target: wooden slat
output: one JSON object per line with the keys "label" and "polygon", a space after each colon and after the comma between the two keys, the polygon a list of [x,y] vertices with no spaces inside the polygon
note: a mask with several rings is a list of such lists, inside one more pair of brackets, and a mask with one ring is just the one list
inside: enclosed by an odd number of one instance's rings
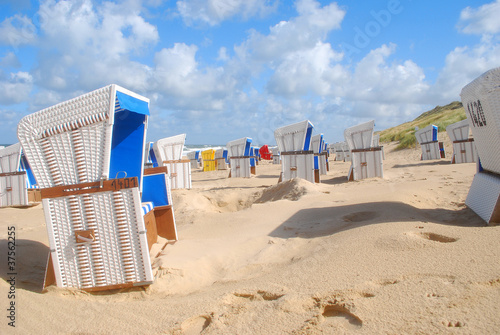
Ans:
{"label": "wooden slat", "polygon": [[132,177],[130,178],[125,178],[108,180],[100,182],[93,182],[70,185],[59,186],[48,188],[40,189],[41,193],[42,199],[59,197],[73,195],[85,194],[102,192],[111,191],[117,191],[121,189],[126,189],[131,188],[138,187],[138,181],[137,177]]}
{"label": "wooden slat", "polygon": [[171,205],[166,205],[168,206],[163,206],[155,207],[154,211],[156,222],[158,235],[169,240],[177,240],[177,236],[175,226],[174,215],[173,210]]}
{"label": "wooden slat", "polygon": [[164,173],[168,174],[168,168],[165,166],[160,166],[162,167],[157,167],[144,169],[144,176],[148,175]]}

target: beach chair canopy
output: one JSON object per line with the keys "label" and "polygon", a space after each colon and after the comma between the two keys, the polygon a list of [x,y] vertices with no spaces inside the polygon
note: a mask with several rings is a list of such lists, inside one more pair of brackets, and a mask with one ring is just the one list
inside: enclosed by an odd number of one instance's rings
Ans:
{"label": "beach chair canopy", "polygon": [[155,154],[157,158],[160,162],[168,161],[181,160],[183,152],[186,134],[180,134],[178,135],[161,139],[155,142],[153,146]]}
{"label": "beach chair canopy", "polygon": [[311,137],[311,147],[314,153],[317,154],[321,153],[323,150],[323,143],[324,145],[323,138],[323,134],[318,134]]}
{"label": "beach chair canopy", "polygon": [[431,142],[435,142],[439,139],[437,138],[438,134],[438,127],[434,125],[430,125],[426,127],[417,131],[416,131],[415,135],[417,140],[419,144],[423,144]]}
{"label": "beach chair canopy", "polygon": [[464,87],[461,92],[462,101],[470,127],[473,135],[477,150],[482,166],[485,170],[500,174],[500,66],[486,72]]}
{"label": "beach chair canopy", "polygon": [[140,183],[142,182],[144,159],[145,137],[149,112],[149,99],[113,84],[26,116],[18,124],[18,137],[36,179],[41,188],[90,182],[113,178],[117,176],[138,177]]}
{"label": "beach chair canopy", "polygon": [[466,140],[469,138],[470,130],[469,123],[467,119],[464,119],[464,120],[451,124],[446,127],[446,131],[452,142],[453,141],[461,141]]}
{"label": "beach chair canopy", "polygon": [[371,147],[372,143],[373,135],[373,131],[375,123],[373,120],[367,122],[348,128],[344,132],[344,136],[349,150],[361,149],[365,149]]}
{"label": "beach chair canopy", "polygon": [[304,121],[300,122],[279,128],[275,130],[274,134],[278,147],[281,152],[302,151],[306,151],[311,150],[310,148],[312,133],[314,126],[308,119]]}
{"label": "beach chair canopy", "polygon": [[380,145],[380,135],[378,134],[374,134],[373,136],[372,143],[372,147],[379,147]]}
{"label": "beach chair canopy", "polygon": [[21,150],[21,146],[19,142],[10,146],[0,149],[0,173],[4,173],[15,172],[19,171],[20,166]]}
{"label": "beach chair canopy", "polygon": [[272,153],[269,148],[268,145],[264,145],[259,149],[259,153],[262,158],[262,159],[267,160],[271,160],[272,158]]}
{"label": "beach chair canopy", "polygon": [[248,137],[245,137],[240,139],[231,141],[226,144],[227,149],[229,158],[234,157],[239,157],[250,156],[251,152],[251,147],[252,139]]}

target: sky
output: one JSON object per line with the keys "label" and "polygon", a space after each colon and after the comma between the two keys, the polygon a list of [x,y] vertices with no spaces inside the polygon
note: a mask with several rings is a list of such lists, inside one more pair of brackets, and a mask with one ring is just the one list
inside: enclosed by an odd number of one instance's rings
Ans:
{"label": "sky", "polygon": [[307,119],[314,123],[314,134],[323,133],[327,143],[342,142],[344,129],[374,119],[376,130],[381,130],[412,120],[425,111],[460,99],[460,90],[468,83],[489,69],[500,66],[500,1],[460,0],[446,1],[424,0],[349,0],[329,1],[305,0],[290,1],[281,0],[140,0],[106,1],[84,0],[60,1],[0,0],[0,143],[9,144],[17,142],[17,124],[22,117],[77,96],[114,83],[151,99],[147,140],[152,141],[182,133],[187,133],[186,144],[223,144],[242,137],[251,137],[255,145],[274,144],[274,129]]}

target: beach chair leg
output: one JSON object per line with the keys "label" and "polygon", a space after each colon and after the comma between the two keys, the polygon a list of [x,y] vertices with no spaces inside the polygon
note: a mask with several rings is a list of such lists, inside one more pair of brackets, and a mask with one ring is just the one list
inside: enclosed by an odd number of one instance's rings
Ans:
{"label": "beach chair leg", "polygon": [[314,171],[314,175],[315,183],[320,183],[320,173],[319,169],[315,169]]}
{"label": "beach chair leg", "polygon": [[228,178],[231,178],[231,170],[230,168]]}
{"label": "beach chair leg", "polygon": [[155,207],[154,212],[156,222],[157,230],[158,235],[169,240],[178,240],[173,210],[172,206],[168,205],[164,206]]}
{"label": "beach chair leg", "polygon": [[281,172],[279,177],[278,184],[282,182],[283,178],[283,172]]}
{"label": "beach chair leg", "polygon": [[52,260],[51,254],[49,251],[46,267],[43,288],[44,289],[49,286],[57,284],[56,283],[56,279],[53,265]]}
{"label": "beach chair leg", "polygon": [[251,166],[251,173],[252,175],[256,175],[256,167],[255,166]]}

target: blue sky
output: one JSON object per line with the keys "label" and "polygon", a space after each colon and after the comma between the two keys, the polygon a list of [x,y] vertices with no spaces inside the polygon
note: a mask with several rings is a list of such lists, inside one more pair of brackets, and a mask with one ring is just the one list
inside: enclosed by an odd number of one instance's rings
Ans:
{"label": "blue sky", "polygon": [[292,1],[254,0],[186,0],[170,1],[152,0],[100,1],[86,0],[60,1],[0,0],[0,143],[17,143],[16,125],[23,116],[109,84],[115,83],[150,98],[151,114],[148,135],[150,141],[182,133],[187,133],[186,144],[222,144],[241,137],[252,137],[255,144],[274,144],[273,129],[309,118],[315,126],[315,133],[323,133],[329,143],[343,140],[343,129],[374,118],[378,131],[413,119],[426,110],[460,99],[461,88],[482,73],[500,65],[500,1],[360,0],[325,1],[305,0]]}

